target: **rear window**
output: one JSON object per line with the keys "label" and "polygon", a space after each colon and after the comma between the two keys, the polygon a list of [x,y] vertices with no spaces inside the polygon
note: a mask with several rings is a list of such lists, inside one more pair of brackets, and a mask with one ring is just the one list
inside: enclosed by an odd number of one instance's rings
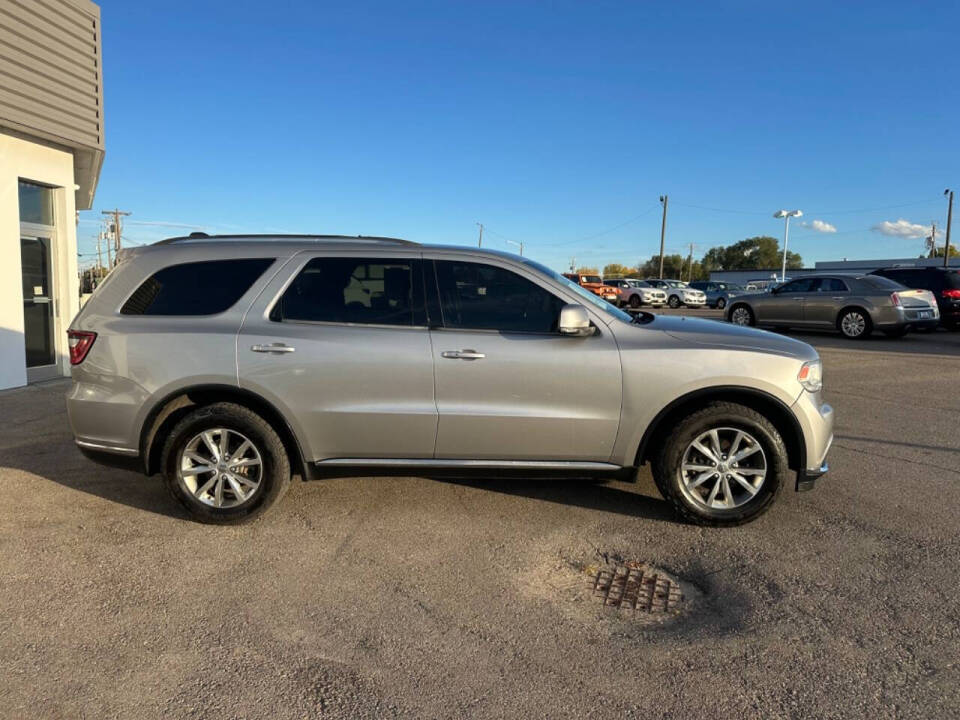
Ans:
{"label": "rear window", "polygon": [[219,314],[233,306],[273,262],[275,258],[249,258],[186,263],[167,267],[157,272],[141,284],[120,309],[122,314],[133,315],[197,316]]}
{"label": "rear window", "polygon": [[960,289],[960,271],[948,271],[944,273],[944,282],[946,287],[952,289]]}
{"label": "rear window", "polygon": [[882,290],[888,290],[892,291],[904,289],[904,285],[891,279],[880,276],[872,275],[860,277],[860,281],[870,287]]}

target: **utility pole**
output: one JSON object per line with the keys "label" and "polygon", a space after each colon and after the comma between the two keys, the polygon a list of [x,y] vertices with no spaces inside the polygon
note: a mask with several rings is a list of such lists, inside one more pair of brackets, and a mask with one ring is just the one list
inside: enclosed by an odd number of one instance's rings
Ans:
{"label": "utility pole", "polygon": [[519,254],[522,258],[523,254],[523,243],[521,242],[510,240],[506,240],[507,243],[515,245],[519,247]]}
{"label": "utility pole", "polygon": [[113,259],[111,247],[112,243],[110,235],[107,231],[109,228],[109,223],[104,219],[104,232],[102,233],[106,249],[107,261],[107,270],[112,269],[113,265]]}
{"label": "utility pole", "polygon": [[689,257],[688,262],[688,278],[687,282],[692,282],[692,270],[693,256],[694,244],[690,243]]}
{"label": "utility pole", "polygon": [[926,238],[929,244],[929,249],[928,258],[936,258],[936,236],[937,230],[935,221],[932,221],[931,226],[931,235]]}
{"label": "utility pole", "polygon": [[952,216],[953,198],[954,194],[952,190],[948,189],[944,191],[944,195],[948,196],[948,213],[945,244],[944,261],[944,268],[949,266],[950,245],[951,235]]}
{"label": "utility pole", "polygon": [[659,265],[659,278],[663,280],[664,272],[664,254],[665,232],[668,204],[668,195],[662,195],[659,199],[663,206],[660,246]]}
{"label": "utility pole", "polygon": [[478,223],[476,223],[479,228],[478,248],[482,248],[482,239],[484,227],[482,223],[476,222]]}
{"label": "utility pole", "polygon": [[102,215],[113,216],[114,256],[115,262],[121,248],[121,241],[122,231],[120,218],[123,216],[130,216],[132,213],[128,211],[120,211],[118,208],[111,211],[102,211]]}
{"label": "utility pole", "polygon": [[576,258],[572,257],[570,261],[570,273],[574,273],[576,269]]}
{"label": "utility pole", "polygon": [[103,233],[99,231],[97,238],[97,272],[98,284],[101,277],[102,277],[102,259],[101,244],[103,237]]}

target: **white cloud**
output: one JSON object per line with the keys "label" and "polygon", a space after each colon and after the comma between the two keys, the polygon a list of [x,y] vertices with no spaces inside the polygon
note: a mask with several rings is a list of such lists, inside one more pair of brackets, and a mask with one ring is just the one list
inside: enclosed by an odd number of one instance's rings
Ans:
{"label": "white cloud", "polygon": [[833,224],[817,219],[816,219],[810,222],[805,221],[801,223],[802,226],[822,233],[836,233],[837,229]]}
{"label": "white cloud", "polygon": [[909,239],[918,239],[925,238],[931,234],[931,226],[912,223],[905,219],[901,218],[894,222],[890,221],[885,221],[873,226],[873,230],[887,236]]}

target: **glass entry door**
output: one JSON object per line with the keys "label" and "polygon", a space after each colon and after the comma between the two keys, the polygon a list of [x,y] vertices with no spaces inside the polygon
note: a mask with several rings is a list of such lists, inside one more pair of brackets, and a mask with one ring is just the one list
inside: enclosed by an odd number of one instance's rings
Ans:
{"label": "glass entry door", "polygon": [[24,335],[28,381],[36,381],[57,375],[54,313],[55,307],[52,283],[51,238],[21,236],[21,257],[24,315]]}

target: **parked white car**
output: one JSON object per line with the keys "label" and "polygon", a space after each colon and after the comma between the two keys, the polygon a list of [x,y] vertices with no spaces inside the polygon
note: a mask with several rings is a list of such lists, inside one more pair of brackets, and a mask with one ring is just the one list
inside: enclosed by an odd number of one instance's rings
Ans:
{"label": "parked white car", "polygon": [[686,283],[680,280],[648,279],[644,281],[656,288],[663,289],[667,295],[667,305],[672,308],[678,308],[682,305],[695,308],[706,306],[706,295],[703,291],[692,288]]}
{"label": "parked white car", "polygon": [[645,281],[631,278],[613,278],[604,280],[604,284],[616,288],[619,293],[619,306],[628,306],[635,309],[645,305],[659,307],[667,303],[667,293],[661,289],[654,288]]}

